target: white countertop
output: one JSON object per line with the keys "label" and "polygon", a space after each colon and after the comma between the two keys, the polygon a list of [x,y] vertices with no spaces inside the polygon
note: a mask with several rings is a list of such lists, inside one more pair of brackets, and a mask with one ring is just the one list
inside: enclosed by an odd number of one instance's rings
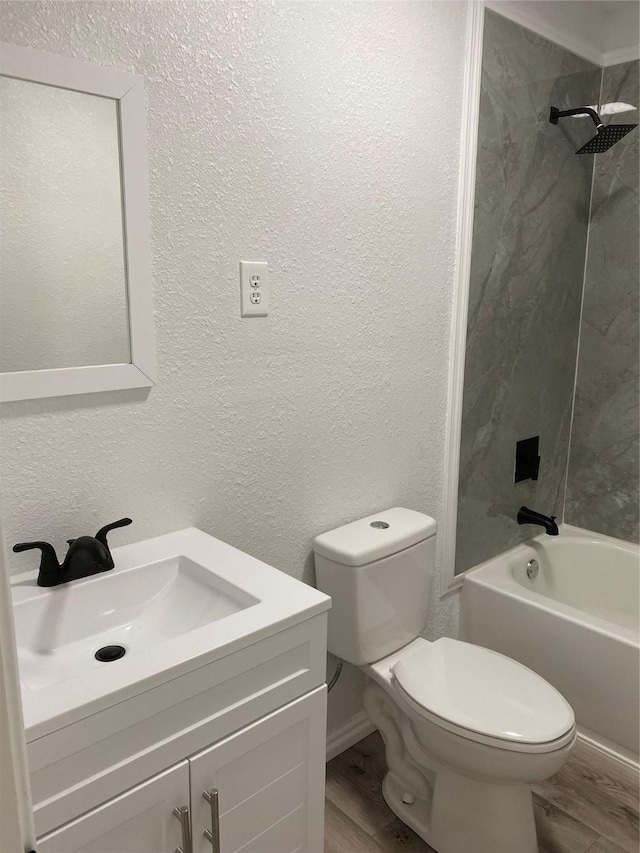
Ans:
{"label": "white countertop", "polygon": [[[37,596],[65,595],[65,588],[80,584],[97,584],[109,575],[175,557],[184,556],[209,569],[217,576],[257,599],[258,603],[206,625],[160,642],[140,653],[132,653],[113,663],[99,664],[79,675],[36,689],[22,685],[23,709],[27,740],[31,741],[248,646],[329,609],[332,604],[328,596],[272,567],[195,528],[190,528],[141,542],[112,549],[115,566],[111,571],[49,589],[36,586],[37,571],[12,577],[12,596],[15,608]],[[18,655],[20,663],[20,642],[18,638]]]}

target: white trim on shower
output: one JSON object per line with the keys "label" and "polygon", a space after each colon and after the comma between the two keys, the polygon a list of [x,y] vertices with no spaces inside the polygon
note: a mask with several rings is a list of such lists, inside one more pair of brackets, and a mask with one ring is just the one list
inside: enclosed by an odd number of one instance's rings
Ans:
{"label": "white trim on shower", "polygon": [[458,489],[466,340],[470,272],[474,211],[480,92],[485,3],[481,0],[474,0],[469,6],[465,47],[466,69],[463,95],[460,164],[457,205],[457,231],[449,370],[443,513],[440,536],[442,584],[441,591],[443,595],[462,584],[464,574],[455,575],[455,565]]}

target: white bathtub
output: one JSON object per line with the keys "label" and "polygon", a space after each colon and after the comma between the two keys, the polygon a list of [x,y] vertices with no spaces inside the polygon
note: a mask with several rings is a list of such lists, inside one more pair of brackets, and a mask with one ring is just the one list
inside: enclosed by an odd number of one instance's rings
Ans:
{"label": "white bathtub", "polygon": [[[640,550],[634,545],[563,524],[558,538],[543,534],[477,567],[465,576],[461,594],[460,638],[495,650],[516,659],[536,671],[562,692],[574,709],[580,732],[587,738],[633,761],[638,761],[639,743],[640,644],[638,608],[639,602]],[[527,577],[527,563],[534,558],[539,564],[538,576],[531,580]]]}

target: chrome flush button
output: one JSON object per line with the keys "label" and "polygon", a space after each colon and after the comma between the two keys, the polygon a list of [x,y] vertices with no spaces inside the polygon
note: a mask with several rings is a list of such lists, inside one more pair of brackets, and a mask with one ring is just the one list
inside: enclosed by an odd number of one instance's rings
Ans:
{"label": "chrome flush button", "polygon": [[389,524],[383,521],[375,521],[370,523],[370,527],[377,529],[385,529],[389,528]]}

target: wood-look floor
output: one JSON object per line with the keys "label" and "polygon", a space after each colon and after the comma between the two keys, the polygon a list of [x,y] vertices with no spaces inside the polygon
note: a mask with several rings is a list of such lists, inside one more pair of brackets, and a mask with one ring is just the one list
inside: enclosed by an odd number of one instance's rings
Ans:
{"label": "wood-look floor", "polygon": [[[540,853],[639,853],[638,802],[638,774],[579,743],[566,766],[552,778],[534,787],[534,805]],[[327,764],[325,853],[433,853],[433,849],[401,822],[386,805],[381,792],[381,784],[386,768],[383,743],[379,734],[375,732]],[[518,853],[518,851],[496,851],[496,853]]]}

